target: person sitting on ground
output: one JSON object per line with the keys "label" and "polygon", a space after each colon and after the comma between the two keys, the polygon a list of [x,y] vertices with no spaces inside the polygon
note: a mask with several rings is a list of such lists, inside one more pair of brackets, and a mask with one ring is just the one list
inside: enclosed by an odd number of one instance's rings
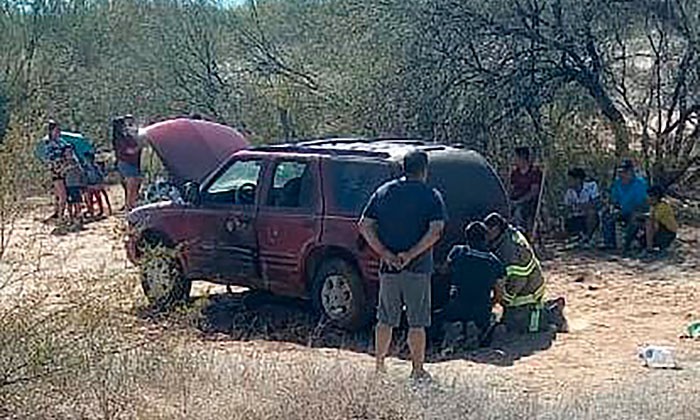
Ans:
{"label": "person sitting on ground", "polygon": [[64,152],[64,177],[67,195],[67,199],[69,219],[69,223],[73,228],[80,229],[82,221],[81,212],[81,206],[83,198],[82,194],[84,183],[84,176],[82,168],[78,160],[72,147],[67,147]]}
{"label": "person sitting on ground", "polygon": [[512,214],[515,225],[527,232],[531,232],[533,226],[541,184],[543,175],[540,169],[532,163],[529,147],[519,147],[515,149],[515,166],[510,175],[510,196],[512,207]]}
{"label": "person sitting on ground", "polygon": [[489,252],[486,240],[487,229],[483,222],[476,221],[469,224],[465,231],[467,241],[467,245],[455,245],[451,250],[447,259],[450,270],[451,298],[446,310],[446,321],[452,323],[461,322],[465,328],[468,322],[473,322],[478,331],[477,338],[480,344],[487,334],[491,323],[493,301],[492,296],[492,291],[496,286],[497,280],[506,275],[503,265],[493,253]]}
{"label": "person sitting on ground", "polygon": [[561,298],[551,301],[545,302],[545,279],[539,262],[524,234],[510,224],[498,213],[491,213],[484,221],[487,228],[487,233],[486,237],[489,249],[504,263],[506,275],[504,281],[497,286],[495,299],[504,309],[501,323],[507,334],[521,334],[555,330],[563,333],[568,330],[567,322],[562,313],[566,302]]}
{"label": "person sitting on ground", "polygon": [[643,224],[644,214],[648,211],[647,198],[647,189],[648,185],[645,179],[636,175],[634,164],[631,160],[625,160],[620,167],[620,173],[613,183],[611,195],[611,203],[614,210],[606,212],[605,221],[605,237],[606,247],[617,248],[615,224],[618,220],[624,222],[625,226],[623,241],[623,249],[625,253],[629,252],[636,237]]}
{"label": "person sitting on ground", "polygon": [[98,217],[104,216],[103,198],[108,208],[109,215],[113,215],[110,201],[104,183],[105,174],[102,168],[95,161],[94,153],[88,152],[84,154],[83,168],[87,182],[86,193],[87,213],[92,216],[94,213],[94,206],[96,203],[99,209]]}
{"label": "person sitting on ground", "polygon": [[566,207],[566,218],[565,222],[566,230],[570,238],[575,238],[581,241],[584,246],[592,246],[592,236],[598,222],[597,211],[597,203],[599,194],[597,185],[595,181],[586,182],[586,175],[584,169],[576,167],[568,171],[568,181],[569,187],[566,192],[564,199],[564,203]]}
{"label": "person sitting on ground", "polygon": [[676,238],[678,229],[677,221],[672,207],[665,198],[665,193],[663,187],[656,185],[649,189],[650,216],[646,225],[646,250],[648,255],[657,252],[667,249]]}

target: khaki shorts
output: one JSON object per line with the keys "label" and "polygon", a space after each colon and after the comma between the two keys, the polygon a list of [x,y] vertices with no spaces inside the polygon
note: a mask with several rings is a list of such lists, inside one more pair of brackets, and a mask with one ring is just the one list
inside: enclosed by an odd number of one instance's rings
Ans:
{"label": "khaki shorts", "polygon": [[415,273],[407,271],[396,273],[380,273],[379,301],[377,313],[377,319],[379,323],[395,327],[399,326],[404,306],[406,310],[408,325],[412,328],[429,327],[431,323],[431,275],[426,273]]}

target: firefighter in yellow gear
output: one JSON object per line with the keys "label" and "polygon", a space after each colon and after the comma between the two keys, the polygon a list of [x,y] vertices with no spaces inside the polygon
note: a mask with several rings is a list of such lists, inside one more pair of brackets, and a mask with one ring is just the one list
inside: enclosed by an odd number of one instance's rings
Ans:
{"label": "firefighter in yellow gear", "polygon": [[502,323],[508,332],[518,334],[539,332],[548,329],[552,324],[558,331],[566,331],[567,327],[563,312],[564,301],[562,298],[549,302],[545,301],[546,287],[545,279],[538,259],[524,234],[512,226],[498,213],[491,213],[484,221],[488,230],[487,237],[489,248],[504,264],[506,275],[498,288],[496,299],[504,308]]}

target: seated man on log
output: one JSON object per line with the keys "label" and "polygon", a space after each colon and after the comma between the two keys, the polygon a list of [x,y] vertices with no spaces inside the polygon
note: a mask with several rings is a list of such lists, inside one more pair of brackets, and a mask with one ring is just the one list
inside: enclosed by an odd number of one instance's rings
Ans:
{"label": "seated man on log", "polygon": [[647,191],[648,185],[645,179],[636,175],[634,163],[630,160],[625,160],[620,167],[618,178],[614,180],[611,193],[611,207],[603,216],[603,230],[606,247],[616,249],[617,245],[617,223],[621,222],[624,226],[624,231],[622,247],[624,253],[629,253],[638,235],[644,224],[645,216],[649,209],[648,204]]}
{"label": "seated man on log", "polygon": [[598,207],[599,195],[597,183],[594,181],[586,181],[586,174],[583,168],[573,168],[568,171],[568,188],[565,194],[564,201],[566,218],[565,223],[566,231],[569,237],[583,247],[589,248],[594,246],[593,235],[598,223]]}

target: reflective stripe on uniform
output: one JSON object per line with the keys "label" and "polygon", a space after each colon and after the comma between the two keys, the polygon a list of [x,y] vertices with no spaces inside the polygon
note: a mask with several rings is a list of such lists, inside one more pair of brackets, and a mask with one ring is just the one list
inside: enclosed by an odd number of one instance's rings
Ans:
{"label": "reflective stripe on uniform", "polygon": [[529,243],[527,239],[523,233],[517,230],[515,230],[512,237],[513,241],[517,244],[525,247],[532,251],[532,250]]}
{"label": "reflective stripe on uniform", "polygon": [[528,277],[535,269],[539,267],[539,262],[536,257],[525,236],[519,231],[515,231],[512,235],[513,242],[528,249],[531,255],[531,258],[527,265],[523,266],[514,264],[506,266],[506,273],[508,276],[519,277]]}
{"label": "reflective stripe on uniform", "polygon": [[529,327],[528,329],[530,333],[535,333],[539,331],[540,325],[541,310],[540,306],[535,307],[530,313],[530,320]]}
{"label": "reflective stripe on uniform", "polygon": [[539,265],[538,260],[532,255],[530,262],[526,266],[514,265],[508,265],[506,268],[506,272],[507,276],[514,277],[526,277],[530,275]]}
{"label": "reflective stripe on uniform", "polygon": [[[525,265],[519,265],[513,264],[506,266],[506,275],[509,277],[516,277],[527,278],[537,269],[541,269],[539,260],[536,257],[525,236],[519,231],[515,231],[512,235],[513,242],[520,246],[527,248],[531,256],[530,261]],[[504,290],[503,297],[504,303],[510,307],[517,307],[532,304],[540,308],[545,295],[545,282],[543,281],[539,288],[530,294],[521,296],[515,294],[511,294]],[[539,328],[539,313],[538,311],[537,326]]]}
{"label": "reflective stripe on uniform", "polygon": [[510,294],[504,291],[503,299],[507,306],[514,307],[522,306],[526,305],[531,304],[539,305],[542,301],[544,297],[545,293],[545,283],[543,282],[541,286],[537,290],[530,294],[521,296]]}

